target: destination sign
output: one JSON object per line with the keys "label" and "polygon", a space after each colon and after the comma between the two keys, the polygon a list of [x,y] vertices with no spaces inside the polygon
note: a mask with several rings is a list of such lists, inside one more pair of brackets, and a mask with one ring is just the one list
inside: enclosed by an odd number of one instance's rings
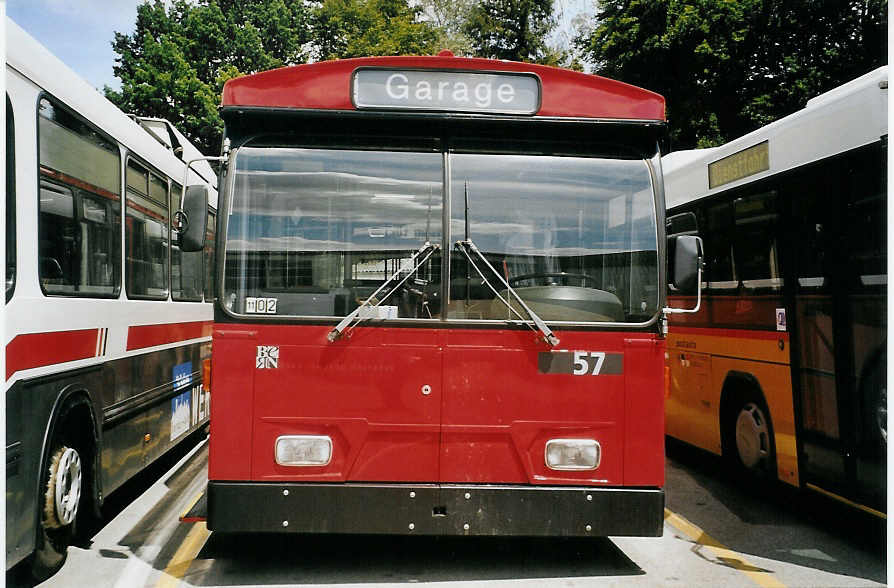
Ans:
{"label": "destination sign", "polygon": [[353,80],[353,98],[356,108],[376,108],[460,112],[533,115],[539,110],[541,94],[539,79],[533,74],[467,72],[447,70],[402,70],[369,68],[356,70]]}
{"label": "destination sign", "polygon": [[769,152],[768,141],[763,142],[745,149],[712,163],[708,165],[709,177],[709,188],[713,188],[765,171],[769,170]]}

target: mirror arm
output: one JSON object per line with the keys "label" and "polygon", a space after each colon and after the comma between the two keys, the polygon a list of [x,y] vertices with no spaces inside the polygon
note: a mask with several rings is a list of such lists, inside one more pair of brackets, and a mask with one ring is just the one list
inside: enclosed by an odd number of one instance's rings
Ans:
{"label": "mirror arm", "polygon": [[183,202],[183,198],[185,195],[186,188],[189,184],[188,183],[189,171],[192,165],[200,161],[215,161],[225,163],[228,159],[228,155],[220,156],[205,156],[191,159],[186,162],[186,166],[184,170],[184,178],[183,178],[180,208],[182,209]]}
{"label": "mirror arm", "polygon": [[696,306],[691,309],[684,309],[668,307],[663,308],[662,311],[665,314],[693,314],[699,312],[701,306],[702,290],[702,274],[703,260],[700,256],[697,263],[698,264],[697,279],[697,295]]}
{"label": "mirror arm", "polygon": [[189,180],[189,172],[193,164],[202,161],[218,161],[225,165],[229,157],[229,140],[226,139],[224,145],[224,155],[220,156],[203,156],[187,160],[184,170],[184,174],[181,192],[181,200],[178,207],[178,210],[174,212],[174,220],[176,224],[177,236],[176,238],[178,247],[182,247],[182,237],[184,233],[188,228],[189,220],[188,216],[185,212],[183,207]]}

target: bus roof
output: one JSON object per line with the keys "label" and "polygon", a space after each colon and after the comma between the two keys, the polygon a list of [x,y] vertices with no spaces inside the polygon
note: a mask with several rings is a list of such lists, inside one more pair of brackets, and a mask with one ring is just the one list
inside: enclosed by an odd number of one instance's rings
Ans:
{"label": "bus roof", "polygon": [[[883,66],[808,101],[804,108],[719,147],[672,152],[662,158],[666,205],[668,209],[778,173],[878,141],[887,134],[887,93],[888,67]],[[769,169],[709,189],[708,166],[725,158],[768,141]]]}
{"label": "bus roof", "polygon": [[[106,133],[179,183],[183,181],[183,161],[176,159],[170,147],[166,149],[159,140],[157,135],[144,128],[107,99],[7,16],[6,21],[6,60],[7,66],[15,70],[73,110],[99,126]],[[208,163],[202,160],[193,166],[204,181],[216,187],[217,177]],[[185,156],[199,152],[177,131],[178,136],[182,138]]]}
{"label": "bus roof", "polygon": [[359,68],[382,68],[408,70],[454,70],[458,72],[529,73],[538,76],[542,89],[541,104],[535,115],[542,117],[557,117],[660,121],[665,121],[665,101],[661,95],[627,84],[593,75],[553,67],[516,62],[446,56],[428,57],[412,57],[403,56],[347,59],[286,67],[230,80],[225,84],[222,97],[222,107],[245,107],[304,109],[356,110],[352,97],[352,77]]}

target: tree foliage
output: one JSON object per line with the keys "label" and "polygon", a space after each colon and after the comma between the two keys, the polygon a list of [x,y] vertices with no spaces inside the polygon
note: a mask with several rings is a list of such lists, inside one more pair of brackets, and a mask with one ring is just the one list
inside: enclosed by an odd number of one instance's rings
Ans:
{"label": "tree foliage", "polygon": [[420,21],[421,7],[409,5],[406,0],[325,0],[315,12],[312,30],[320,59],[331,59],[380,55],[430,55],[437,47],[438,33],[430,23]]}
{"label": "tree foliage", "polygon": [[578,37],[576,44],[598,73],[659,92],[667,98],[669,124],[675,149],[720,144],[803,107],[806,100],[886,63],[887,0],[601,0],[592,31]]}
{"label": "tree foliage", "polygon": [[471,39],[473,52],[478,57],[550,64],[557,65],[566,56],[548,45],[547,38],[549,34],[556,26],[552,0],[481,0],[473,5],[463,28],[464,33]]}
{"label": "tree foliage", "polygon": [[137,6],[136,31],[131,35],[116,33],[113,48],[118,55],[113,73],[123,82],[120,91],[105,87],[105,95],[123,110],[145,116],[163,117],[169,120],[206,153],[214,153],[219,149],[222,126],[217,110],[223,85],[226,80],[240,75],[305,61],[307,57],[305,46],[309,40],[308,25],[310,15],[304,4],[279,0],[207,0],[196,3],[188,0],[173,0],[167,9],[163,0],[153,0]]}
{"label": "tree foliage", "polygon": [[419,4],[422,9],[422,17],[433,25],[438,35],[436,43],[439,50],[448,49],[456,55],[469,57],[474,55],[471,38],[465,33],[465,25],[473,8],[476,4],[475,0],[420,0]]}
{"label": "tree foliage", "polygon": [[234,77],[317,59],[328,59],[381,54],[431,54],[437,46],[438,31],[429,23],[419,21],[421,8],[411,7],[407,0],[247,0],[148,0],[137,7],[136,29],[132,35],[117,33],[112,44],[117,55],[114,73],[122,82],[120,91],[105,87],[105,95],[125,112],[168,119],[205,153],[216,153],[219,149],[223,125],[217,111],[224,82]]}

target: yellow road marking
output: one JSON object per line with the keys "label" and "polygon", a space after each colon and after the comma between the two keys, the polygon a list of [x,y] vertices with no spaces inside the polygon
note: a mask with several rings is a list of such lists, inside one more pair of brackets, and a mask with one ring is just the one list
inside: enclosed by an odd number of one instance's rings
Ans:
{"label": "yellow road marking", "polygon": [[204,521],[194,524],[164,571],[162,576],[156,585],[156,588],[176,588],[206,541],[210,534]]}
{"label": "yellow road marking", "polygon": [[717,541],[698,527],[681,516],[665,508],[664,514],[666,522],[688,537],[697,544],[704,547],[712,553],[715,557],[726,565],[740,571],[757,584],[765,588],[785,588],[785,585],[780,582],[768,571],[749,563],[738,553],[731,550]]}
{"label": "yellow road marking", "polygon": [[179,517],[181,520],[187,516],[187,515],[198,502],[202,497],[204,493],[204,489],[198,493],[185,509],[182,511]]}
{"label": "yellow road marking", "polygon": [[872,508],[849,500],[843,497],[809,483],[805,487],[822,494],[828,497],[875,516],[887,521],[886,514]]}

